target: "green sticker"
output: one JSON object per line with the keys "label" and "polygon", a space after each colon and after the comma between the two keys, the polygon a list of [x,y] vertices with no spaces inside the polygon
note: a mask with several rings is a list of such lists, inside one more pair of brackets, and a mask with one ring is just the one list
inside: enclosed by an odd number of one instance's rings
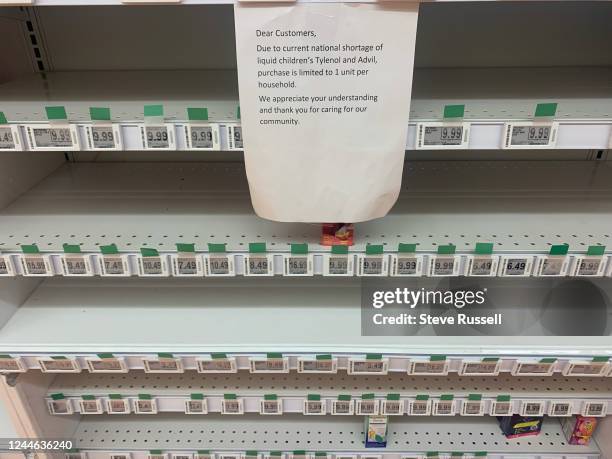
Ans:
{"label": "green sticker", "polygon": [[111,353],[101,353],[97,354],[97,357],[101,359],[110,359],[114,358],[114,355]]}
{"label": "green sticker", "polygon": [[46,115],[48,120],[53,121],[61,120],[63,121],[68,119],[66,112],[65,107],[61,106],[45,106]]}
{"label": "green sticker", "polygon": [[325,452],[315,452],[315,457],[327,457],[327,453]]}
{"label": "green sticker", "polygon": [[208,109],[206,108],[187,108],[188,117],[189,121],[208,121]]}
{"label": "green sticker", "polygon": [[569,250],[569,245],[567,244],[562,244],[560,245],[553,245],[550,249],[549,255],[567,255],[567,254]]}
{"label": "green sticker", "polygon": [[225,253],[226,251],[226,244],[224,243],[208,243],[208,249],[210,253]]}
{"label": "green sticker", "polygon": [[540,359],[539,363],[544,363],[548,364],[553,363],[557,361],[557,358],[544,358]]}
{"label": "green sticker", "polygon": [[431,355],[430,357],[430,361],[444,361],[448,358],[444,355]]}
{"label": "green sticker", "polygon": [[190,399],[193,400],[203,400],[204,398],[204,394],[198,393],[194,393],[190,394]]}
{"label": "green sticker", "polygon": [[64,243],[63,246],[64,253],[73,253],[73,254],[77,253],[81,253],[80,246],[76,244],[70,244]]}
{"label": "green sticker", "polygon": [[237,398],[236,394],[228,393],[229,394],[224,394],[224,400],[236,400]]}
{"label": "green sticker", "polygon": [[453,118],[463,118],[464,116],[465,109],[465,105],[445,105],[444,110],[443,117],[444,119]]}
{"label": "green sticker", "polygon": [[442,245],[438,246],[437,253],[437,254],[442,255],[451,255],[455,254],[456,246],[452,244],[447,244],[449,245]]}
{"label": "green sticker", "polygon": [[0,124],[4,125],[9,123],[8,122],[7,119],[4,113],[0,111]]}
{"label": "green sticker", "polygon": [[258,453],[257,451],[253,450],[248,450],[250,451],[246,451],[246,453],[245,453],[247,457],[257,457]]}
{"label": "green sticker", "polygon": [[372,353],[368,353],[370,354],[366,354],[366,360],[382,360],[382,354]]}
{"label": "green sticker", "polygon": [[416,251],[417,244],[407,243],[399,243],[398,248],[398,252],[401,253],[415,253]]}
{"label": "green sticker", "polygon": [[141,400],[151,400],[151,398],[152,398],[150,394],[138,394],[138,399]]}
{"label": "green sticker", "polygon": [[195,251],[195,244],[181,243],[176,243],[177,252],[186,253],[194,253]]}
{"label": "green sticker", "polygon": [[474,455],[476,457],[487,457],[488,453],[483,451],[478,451],[480,452],[475,452]]}
{"label": "green sticker", "polygon": [[452,401],[454,399],[454,395],[450,394],[445,394],[440,396],[440,400],[445,401]]}
{"label": "green sticker", "polygon": [[316,355],[315,359],[318,360],[332,360],[332,355],[330,354],[318,354],[320,355]]}
{"label": "green sticker", "polygon": [[348,251],[348,246],[342,245],[333,245],[331,248],[331,253],[335,255],[344,255],[348,254],[349,250]]}
{"label": "green sticker", "polygon": [[269,401],[274,401],[278,399],[277,394],[264,394],[264,400]]}
{"label": "green sticker", "polygon": [[249,243],[249,253],[264,253],[267,251],[265,242],[258,242],[254,243]]}
{"label": "green sticker", "polygon": [[511,396],[509,395],[498,395],[496,399],[497,402],[510,402],[511,398]]}
{"label": "green sticker", "polygon": [[110,108],[100,107],[90,107],[89,109],[90,117],[92,121],[111,121],[111,115]]}
{"label": "green sticker", "polygon": [[223,353],[212,353],[210,354],[212,359],[227,359],[227,354]]}
{"label": "green sticker", "polygon": [[164,113],[163,105],[145,105],[144,108],[144,116],[147,117],[163,117]]}
{"label": "green sticker", "polygon": [[595,356],[594,358],[593,356],[592,362],[602,363],[603,362],[608,362],[610,359],[610,357],[604,356]]}
{"label": "green sticker", "polygon": [[593,245],[588,247],[587,254],[589,256],[600,256],[604,255],[606,247],[607,246],[599,245]]}
{"label": "green sticker", "polygon": [[21,249],[24,254],[38,254],[41,252],[40,251],[36,244],[33,244],[29,245],[21,245]]}
{"label": "green sticker", "polygon": [[339,394],[337,399],[340,401],[350,401],[352,399],[351,395],[341,394]]}
{"label": "green sticker", "polygon": [[268,359],[280,359],[284,356],[283,355],[282,353],[274,352],[269,352],[271,353],[267,353],[266,355]]}
{"label": "green sticker", "polygon": [[553,117],[556,115],[557,107],[557,103],[541,103],[537,104],[534,117]]}
{"label": "green sticker", "polygon": [[468,400],[471,401],[481,401],[482,399],[482,395],[480,394],[469,394],[468,396]]}
{"label": "green sticker", "polygon": [[493,253],[494,244],[492,243],[486,243],[478,242],[480,243],[476,243],[475,252],[476,254],[483,255],[489,255]]}
{"label": "green sticker", "polygon": [[497,362],[499,361],[499,357],[486,357],[482,359],[482,362]]}
{"label": "green sticker", "polygon": [[386,399],[392,401],[399,401],[400,399],[400,394],[396,393],[392,393],[394,394],[387,394]]}
{"label": "green sticker", "polygon": [[294,255],[303,255],[308,254],[308,244],[306,243],[292,243],[291,246],[291,254]]}
{"label": "green sticker", "polygon": [[375,398],[375,394],[373,393],[364,393],[366,394],[362,394],[361,397],[362,400],[373,400]]}
{"label": "green sticker", "polygon": [[118,394],[109,394],[108,397],[113,400],[118,400],[122,399],[122,395]]}
{"label": "green sticker", "polygon": [[162,352],[157,354],[159,359],[173,359],[174,357],[175,356],[171,353],[166,353]]}
{"label": "green sticker", "polygon": [[155,257],[159,256],[159,251],[158,253],[157,249],[144,247],[140,249],[141,255],[144,257]]}
{"label": "green sticker", "polygon": [[100,246],[100,250],[103,255],[108,255],[119,254],[118,248],[117,247],[115,243],[108,245]]}
{"label": "green sticker", "polygon": [[376,245],[368,244],[367,243],[365,253],[366,251],[366,255],[379,255],[383,254],[383,245]]}
{"label": "green sticker", "polygon": [[430,395],[417,395],[416,398],[417,401],[428,401],[430,397],[428,396]]}
{"label": "green sticker", "polygon": [[50,394],[52,400],[60,400],[65,399],[65,397],[63,393],[56,393],[54,394]]}
{"label": "green sticker", "polygon": [[148,452],[152,455],[160,455],[162,454],[162,450],[151,450]]}
{"label": "green sticker", "polygon": [[310,401],[319,401],[321,400],[321,396],[318,394],[308,394],[307,396],[307,400]]}

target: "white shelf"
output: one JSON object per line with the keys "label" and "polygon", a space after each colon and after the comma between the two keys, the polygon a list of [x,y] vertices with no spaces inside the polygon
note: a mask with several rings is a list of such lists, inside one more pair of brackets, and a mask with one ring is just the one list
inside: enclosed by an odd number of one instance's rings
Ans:
{"label": "white shelf", "polygon": [[498,395],[511,395],[512,413],[519,413],[523,402],[543,402],[547,414],[552,402],[563,401],[571,404],[571,414],[580,414],[587,402],[602,402],[607,408],[603,414],[612,413],[612,378],[540,377],[515,377],[507,375],[486,378],[461,376],[454,374],[443,376],[411,376],[400,373],[394,373],[383,376],[353,376],[342,373],[332,375],[314,374],[252,374],[244,372],[233,374],[200,374],[193,371],[178,375],[166,374],[146,374],[137,370],[121,375],[100,374],[58,375],[48,390],[48,398],[53,394],[62,394],[69,400],[75,413],[80,411],[78,400],[84,395],[92,395],[101,400],[107,400],[109,394],[120,394],[133,405],[139,394],[148,394],[156,400],[158,412],[185,412],[185,403],[192,393],[202,393],[206,398],[209,413],[220,413],[224,394],[232,393],[243,400],[245,413],[260,412],[260,403],[266,394],[276,394],[281,401],[283,414],[302,413],[304,401],[308,394],[318,394],[327,406],[327,413],[331,412],[332,401],[337,400],[338,395],[349,395],[354,399],[360,399],[363,394],[372,393],[381,401],[389,394],[398,394],[405,404],[404,413],[408,408],[408,402],[415,400],[418,395],[428,395],[432,400],[446,394],[453,394],[459,412],[471,393],[482,395],[483,413],[488,415]]}
{"label": "white shelf", "polygon": [[[266,242],[269,252],[288,252],[290,243],[308,243],[310,252],[327,253],[330,248],[319,245],[320,225],[280,223],[260,219],[253,213],[243,166],[235,163],[83,163],[65,165],[0,212],[0,250],[6,253],[21,253],[20,245],[36,243],[44,253],[63,253],[62,243],[80,244],[83,252],[99,253],[99,246],[115,243],[121,252],[136,253],[143,247],[153,247],[162,252],[175,252],[177,242],[194,243],[199,251],[207,251],[207,243],[226,243],[229,252],[246,253],[251,242]],[[367,244],[385,244],[385,251],[396,252],[399,243],[417,243],[418,253],[436,253],[438,245],[455,244],[458,253],[471,254],[477,242],[492,242],[496,254],[547,254],[552,244],[568,243],[570,254],[585,253],[589,245],[609,245],[612,237],[612,166],[605,162],[437,162],[408,162],[404,175],[402,193],[397,204],[385,218],[356,225],[354,252],[364,252]]]}
{"label": "white shelf", "polygon": [[83,418],[74,435],[76,445],[88,454],[88,459],[107,459],[109,451],[131,451],[135,453],[134,459],[144,458],[144,453],[154,448],[169,452],[207,450],[220,453],[225,451],[240,452],[255,450],[260,452],[280,450],[287,453],[299,450],[310,452],[324,451],[329,454],[340,453],[382,454],[384,459],[399,458],[398,453],[424,454],[433,451],[449,453],[487,451],[489,459],[516,458],[543,458],[545,454],[556,454],[566,458],[598,458],[600,453],[594,440],[587,446],[568,445],[557,421],[546,419],[540,436],[507,439],[503,436],[494,418],[461,419],[455,418],[442,420],[438,418],[390,419],[387,448],[364,448],[363,422],[335,417],[305,417],[285,416],[278,418],[246,416],[240,418],[239,425],[233,417],[161,415],[157,416],[102,416]]}
{"label": "white shelf", "polygon": [[[611,68],[569,68],[552,68],[416,69],[413,87],[413,98],[408,129],[407,149],[415,149],[415,122],[440,121],[446,104],[465,104],[465,120],[472,123],[470,149],[500,149],[503,141],[504,123],[510,121],[527,121],[532,119],[536,104],[544,102],[558,102],[557,118],[560,124],[557,145],[558,149],[604,149],[609,148],[612,130]],[[175,124],[178,130],[186,120],[186,107],[208,107],[210,121],[236,120],[236,109],[239,104],[235,71],[191,71],[97,72],[47,72],[45,81],[36,74],[0,86],[0,107],[11,123],[28,123],[45,122],[45,105],[65,105],[71,123],[80,124],[81,138],[84,138],[84,123],[89,123],[89,106],[110,107],[113,121],[120,122],[126,150],[142,149],[136,122],[143,122],[143,104],[152,103],[164,105],[166,119]],[[178,149],[184,149],[185,145],[179,141]]]}
{"label": "white shelf", "polygon": [[[432,354],[445,354],[450,359],[451,371],[458,371],[462,358],[488,356],[509,358],[503,364],[502,371],[509,371],[518,358],[558,357],[558,372],[570,359],[612,354],[609,336],[588,336],[577,339],[558,336],[361,336],[360,282],[356,280],[314,279],[201,280],[193,281],[172,279],[160,280],[131,279],[117,280],[84,280],[50,279],[43,282],[0,331],[0,353],[24,357],[28,368],[38,368],[37,356],[69,355],[77,357],[81,368],[86,368],[85,358],[108,352],[126,357],[129,369],[143,369],[142,356],[155,357],[158,352],[170,352],[181,358],[185,369],[196,369],[195,358],[217,352],[240,355],[238,368],[248,368],[248,356],[280,351],[292,357],[292,367],[296,368],[296,356],[333,353],[339,357],[339,368],[346,368],[348,356],[365,357],[365,353],[382,353],[389,357],[389,371],[407,372],[408,358],[428,358]],[[544,331],[528,328],[525,335]]]}

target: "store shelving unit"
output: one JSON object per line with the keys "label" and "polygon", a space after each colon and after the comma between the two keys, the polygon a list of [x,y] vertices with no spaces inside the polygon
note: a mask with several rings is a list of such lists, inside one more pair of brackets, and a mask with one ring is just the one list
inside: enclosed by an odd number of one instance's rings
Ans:
{"label": "store shelving unit", "polygon": [[[330,248],[320,244],[320,225],[268,222],[254,215],[240,146],[231,143],[240,117],[231,1],[225,0],[186,0],[128,9],[129,0],[34,0],[33,7],[4,8],[0,17],[0,110],[21,141],[19,151],[0,152],[0,370],[4,372],[0,390],[17,436],[72,439],[77,449],[60,459],[324,459],[604,459],[612,455],[612,343],[607,326],[612,270],[612,168],[606,159],[612,140],[612,58],[604,45],[612,41],[611,2],[491,2],[435,1],[421,4],[407,150],[417,161],[407,161],[399,200],[388,217],[355,225],[355,242],[346,258],[356,267],[352,276],[326,277]],[[373,249],[388,264],[383,277],[413,288],[438,289],[485,287],[495,307],[520,312],[522,332],[511,336],[488,336],[475,329],[462,336],[437,335],[432,325],[411,336],[368,336],[362,330],[362,262]],[[440,121],[447,105],[462,105],[471,136],[464,151],[415,151],[420,125]],[[554,148],[503,151],[507,124],[533,121],[538,104],[556,104],[556,111],[545,123],[558,123]],[[46,107],[64,107],[67,117],[58,123],[76,132],[77,147],[33,152],[27,127],[48,124]],[[119,150],[87,151],[92,107],[110,109],[108,121],[122,139]],[[505,439],[494,416],[536,411],[546,416],[540,436]],[[362,405],[372,402],[390,419],[387,448],[365,449]],[[598,415],[598,436],[587,446],[569,445],[560,423],[566,414]],[[164,107],[154,122],[166,124],[177,145],[167,150],[148,150],[143,143],[146,105]],[[542,317],[561,301],[565,322],[599,323],[602,335],[564,337]],[[217,151],[190,151],[186,129],[196,122],[219,128]],[[484,256],[498,264],[489,279],[470,277],[477,244],[488,247]],[[392,267],[402,252],[421,263],[419,274],[399,279]],[[303,277],[291,277],[286,264],[297,246],[312,269]],[[110,277],[103,269],[108,246],[125,262],[126,276]],[[430,267],[449,246],[458,269],[440,277]],[[206,266],[212,252],[233,266],[232,276],[214,277]],[[256,279],[246,275],[252,251],[267,259],[271,269]],[[172,263],[182,253],[201,265],[195,276],[180,276]],[[525,259],[532,265],[524,277],[505,276],[507,259]],[[86,262],[85,279],[65,271],[67,253]],[[142,260],[153,253],[167,269],[148,277]],[[550,259],[563,263],[563,276],[545,276],[541,264]],[[278,401],[283,415],[260,414],[263,402]],[[112,400],[123,400],[130,414],[108,414]],[[600,267],[592,276],[578,270],[586,256]],[[324,405],[326,415],[315,415],[304,408],[309,399]],[[224,400],[239,400],[243,413],[231,414],[223,408]],[[46,276],[28,272],[27,257],[45,266]],[[185,413],[192,399],[206,403],[206,413]],[[149,415],[136,413],[140,401],[151,401],[157,408]],[[339,397],[353,406],[345,415],[333,412]],[[207,119],[188,119],[189,108],[206,109]],[[453,416],[434,407],[451,397]],[[402,404],[396,413],[385,412],[388,400]],[[101,407],[95,412],[82,410],[84,399]],[[575,299],[585,286],[596,295]],[[414,409],[415,402],[425,402],[425,413]],[[34,459],[56,459],[38,451]]]}

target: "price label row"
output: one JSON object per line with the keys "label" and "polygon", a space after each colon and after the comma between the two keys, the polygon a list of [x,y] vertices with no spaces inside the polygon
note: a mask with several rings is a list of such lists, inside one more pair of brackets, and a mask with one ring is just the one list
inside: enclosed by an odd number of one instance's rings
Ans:
{"label": "price label row", "polygon": [[[138,356],[130,357],[130,365],[125,357],[101,354],[95,357],[90,356],[79,359],[75,357],[25,357],[0,355],[0,373],[19,373],[38,367],[43,373],[79,373],[85,369],[91,373],[126,373],[130,370],[143,370],[147,373],[183,373],[187,370],[195,370],[199,373],[236,373],[240,370],[247,370],[251,373],[287,374],[294,368],[299,373],[335,374],[344,369],[350,375],[387,375],[390,370],[390,359],[385,357],[368,358],[348,357],[340,357],[329,354],[316,356],[303,356],[291,357],[279,355],[255,357],[251,356],[228,356],[224,354],[213,354],[209,356],[198,356],[187,359],[171,355],[155,356]],[[498,376],[503,371],[515,376],[551,376],[558,371],[564,376],[612,377],[612,368],[607,357],[597,358],[591,360],[569,360],[559,361],[555,358],[533,359],[526,360],[514,359],[489,358],[453,358],[451,368],[451,359],[442,356],[428,358],[396,357],[393,372],[401,372],[415,376],[444,376],[455,373],[461,376]],[[342,359],[342,365],[338,362]]]}
{"label": "price label row", "polygon": [[584,416],[603,417],[607,415],[608,401],[596,400],[552,400],[512,399],[508,396],[489,396],[485,398],[480,394],[431,396],[427,395],[402,397],[398,394],[388,396],[354,397],[350,396],[324,397],[313,394],[306,396],[278,397],[275,393],[262,397],[242,397],[231,394],[212,396],[197,394],[188,398],[145,396],[66,398],[60,393],[45,399],[51,415],[70,415],[78,412],[82,414],[156,414],[160,412],[182,412],[186,414],[201,414],[218,413],[226,415],[241,415],[251,411],[264,415],[280,415],[288,413],[300,413],[304,415],[341,415],[432,416],[510,416],[516,414],[524,416],[536,416],[567,417],[579,414]]}
{"label": "price label row", "polygon": [[[225,452],[213,453],[208,451],[204,452],[167,452],[156,451],[144,453],[140,452],[131,453],[123,450],[118,452],[109,452],[104,459],[384,459],[388,457],[392,459],[484,459],[488,457],[486,452],[471,453],[436,453],[434,457],[431,453],[421,454],[381,454],[319,453],[313,453],[298,451],[292,453],[274,452]],[[65,453],[65,459],[89,459],[85,451]],[[97,452],[95,457],[99,458],[103,453]],[[496,455],[496,459],[507,456]],[[546,456],[546,459],[553,459],[553,456]],[[511,459],[515,459],[514,455]]]}
{"label": "price label row", "polygon": [[[103,151],[124,150],[126,146],[123,132],[130,132],[132,127],[110,124],[91,124],[85,125],[63,124],[0,125],[0,151],[20,151],[24,150],[43,151],[75,151],[84,150]],[[141,150],[176,150],[179,146],[179,137],[182,141],[181,146],[188,150],[243,150],[242,129],[238,123],[191,123],[179,124],[168,123],[154,124],[144,123],[137,126],[139,137],[137,142],[129,141],[130,149],[136,149],[135,142]]]}
{"label": "price label row", "polygon": [[223,277],[240,275],[251,276],[311,276],[318,274],[334,277],[383,277],[387,276],[402,277],[446,277],[459,276],[482,277],[566,277],[612,277],[612,263],[608,263],[611,256],[563,255],[426,255],[411,253],[385,253],[376,255],[360,254],[305,254],[301,255],[282,253],[233,254],[223,253],[177,253],[146,256],[139,254],[113,254],[105,255],[80,253],[50,254],[35,253],[11,255],[0,253],[0,276],[15,276],[19,275],[31,277],[58,276],[82,276],[126,277],[130,276],[151,277]]}

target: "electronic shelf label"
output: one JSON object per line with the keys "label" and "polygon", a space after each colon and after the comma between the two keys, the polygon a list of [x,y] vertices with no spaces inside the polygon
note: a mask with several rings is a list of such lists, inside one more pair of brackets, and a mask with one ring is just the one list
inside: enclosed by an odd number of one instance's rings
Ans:
{"label": "electronic shelf label", "polygon": [[207,401],[203,394],[194,393],[191,394],[189,399],[185,401],[185,414],[208,414],[208,408]]}
{"label": "electronic shelf label", "polygon": [[501,360],[495,356],[490,358],[484,358],[479,361],[463,361],[459,370],[459,374],[463,376],[496,376],[499,374],[501,366]]}
{"label": "electronic shelf label", "polygon": [[249,253],[244,255],[244,276],[274,276],[274,254],[267,253],[266,243],[249,243]]}
{"label": "electronic shelf label", "polygon": [[427,416],[431,415],[432,402],[429,395],[417,395],[415,400],[410,400],[408,408],[408,414],[412,416]]}
{"label": "electronic shelf label", "polygon": [[268,353],[266,357],[252,357],[249,359],[250,371],[252,373],[289,373],[289,361],[288,357],[284,357],[279,353]]}
{"label": "electronic shelf label", "polygon": [[158,414],[157,404],[156,400],[148,394],[139,394],[137,399],[134,400],[134,413],[139,414]]}
{"label": "electronic shelf label", "polygon": [[203,255],[204,261],[205,275],[208,277],[230,277],[235,276],[236,272],[235,273],[234,256],[226,253],[226,243],[209,243],[208,246],[209,252]]}
{"label": "electronic shelf label", "polygon": [[609,357],[595,357],[590,361],[570,361],[569,364],[564,367],[562,374],[565,376],[587,376],[596,377],[605,375],[609,368]]}
{"label": "electronic shelf label", "polygon": [[128,255],[124,254],[120,254],[115,244],[112,244],[104,246],[100,246],[101,255],[99,259],[100,274],[104,277],[127,277],[131,276],[131,272],[129,264]]}
{"label": "electronic shelf label", "polygon": [[514,414],[513,404],[510,395],[499,395],[491,404],[489,414],[492,416],[510,416]]}
{"label": "electronic shelf label", "polygon": [[371,375],[373,374],[386,375],[388,371],[389,360],[378,354],[370,354],[363,358],[349,358],[349,365],[347,370],[348,374],[355,375]]}
{"label": "electronic shelf label", "polygon": [[297,369],[298,373],[337,373],[338,360],[327,353],[313,357],[298,357],[297,361],[298,365]]}
{"label": "electronic shelf label", "polygon": [[181,360],[168,353],[159,353],[156,358],[142,358],[145,373],[183,373],[184,371]]}
{"label": "electronic shelf label", "polygon": [[522,416],[538,417],[543,415],[544,413],[545,404],[544,401],[521,401],[520,414]]}
{"label": "electronic shelf label", "polygon": [[582,416],[602,417],[606,416],[607,412],[607,406],[608,404],[604,402],[600,402],[588,401],[583,404],[581,412]]}
{"label": "electronic shelf label", "polygon": [[422,276],[424,267],[424,259],[423,255],[417,255],[416,250],[417,244],[412,244],[400,243],[398,246],[398,253],[393,253],[388,255],[390,260],[390,275],[396,277],[406,276],[409,277]]}
{"label": "electronic shelf label", "polygon": [[210,358],[200,358],[196,359],[197,369],[198,373],[237,373],[237,365],[235,357],[229,357],[225,354],[221,353],[213,353]]}
{"label": "electronic shelf label", "polygon": [[41,372],[50,373],[81,373],[81,368],[76,359],[69,358],[62,356],[53,356],[49,357],[42,357],[38,358],[38,363],[40,367]]}
{"label": "electronic shelf label", "polygon": [[554,372],[555,366],[557,359],[555,358],[544,358],[537,361],[526,361],[524,362],[516,361],[511,372],[512,376],[551,376]]}
{"label": "electronic shelf label", "polygon": [[260,401],[259,413],[262,415],[283,415],[283,408],[282,399],[279,399],[276,394],[266,394]]}
{"label": "electronic shelf label", "polygon": [[536,264],[534,271],[536,276],[545,277],[562,277],[566,276],[569,268],[570,261],[570,257],[567,255],[569,250],[569,245],[565,244],[555,245],[551,247],[549,255],[537,257]]}
{"label": "electronic shelf label", "polygon": [[532,273],[532,269],[535,257],[530,255],[510,255],[506,256],[502,256],[500,261],[499,276],[504,277],[530,277]]}
{"label": "electronic shelf label", "polygon": [[9,355],[0,355],[0,373],[22,373],[28,371],[21,357],[13,357]]}
{"label": "electronic shelf label", "polygon": [[329,253],[324,254],[323,272],[324,276],[334,276],[349,277],[354,275],[354,255],[349,253],[349,247],[342,245],[333,245]]}
{"label": "electronic shelf label", "polygon": [[332,400],[332,408],[331,415],[353,415],[355,411],[354,405],[354,401],[351,395],[339,395],[336,400]]}
{"label": "electronic shelf label", "polygon": [[244,414],[244,402],[242,398],[238,398],[235,394],[224,394],[221,407],[221,413],[228,415],[240,415]]}
{"label": "electronic shelf label", "polygon": [[568,417],[573,415],[572,408],[572,403],[565,401],[551,401],[549,404],[548,412],[547,414],[552,417]]}
{"label": "electronic shelf label", "polygon": [[557,107],[557,103],[543,103],[537,104],[533,121],[519,121],[506,123],[504,127],[504,132],[502,149],[544,149],[553,148],[556,146],[559,123],[555,122],[554,118],[556,114]]}
{"label": "electronic shelf label", "polygon": [[60,261],[62,268],[62,273],[64,276],[77,277],[90,277],[94,275],[92,260],[91,255],[81,253],[80,246],[76,244],[63,244],[64,253],[60,257]]}
{"label": "electronic shelf label", "polygon": [[138,269],[138,275],[141,277],[165,277],[169,276],[169,272],[168,259],[167,255],[161,255],[156,249],[144,247],[140,249],[140,253],[137,257]]}
{"label": "electronic shelf label", "polygon": [[455,255],[456,246],[450,244],[448,245],[442,245],[438,246],[437,254],[429,256],[428,276],[433,277],[440,277],[457,276],[460,274],[461,264],[461,255]]}
{"label": "electronic shelf label", "polygon": [[497,273],[499,262],[499,256],[493,255],[494,243],[489,243],[481,242],[477,243],[473,254],[467,256],[467,262],[466,275],[474,277],[492,277],[497,275]]}
{"label": "electronic shelf label", "polygon": [[461,415],[466,416],[480,416],[484,415],[485,404],[482,400],[482,394],[469,394],[466,400],[463,400],[461,406]]}
{"label": "electronic shelf label", "polygon": [[15,276],[15,270],[13,264],[12,259],[10,255],[2,254],[0,252],[0,277],[11,277]]}
{"label": "electronic shelf label", "polygon": [[22,253],[18,255],[19,262],[20,262],[23,275],[27,277],[48,277],[54,275],[53,267],[50,260],[49,255],[43,255],[39,250],[36,244],[30,245],[22,245],[21,247]]}
{"label": "electronic shelf label", "polygon": [[441,395],[439,399],[433,401],[433,415],[440,416],[452,416],[456,414],[456,402],[453,395],[448,394],[446,395]]}
{"label": "electronic shelf label", "polygon": [[413,375],[448,375],[449,363],[446,356],[431,356],[429,360],[423,359],[414,359],[409,362],[408,369],[408,374]]}
{"label": "electronic shelf label", "polygon": [[327,410],[326,409],[326,404],[325,400],[322,400],[320,395],[316,394],[308,394],[306,399],[304,399],[303,404],[303,415],[325,415]]}
{"label": "electronic shelf label", "polygon": [[58,393],[56,394],[51,394],[51,399],[47,401],[47,406],[50,414],[55,415],[70,415],[74,413],[71,401],[62,394]]}
{"label": "electronic shelf label", "polygon": [[103,414],[104,410],[101,399],[97,399],[94,395],[83,395],[79,401],[79,410],[81,414]]}
{"label": "electronic shelf label", "polygon": [[383,252],[383,245],[372,245],[368,244],[365,250],[365,254],[357,254],[358,268],[358,276],[371,277],[375,277],[388,276],[389,272],[389,256]]}
{"label": "electronic shelf label", "polygon": [[313,255],[308,253],[308,244],[305,243],[301,244],[295,244],[291,244],[291,254],[283,254],[284,268],[284,276],[314,276],[314,262]]}
{"label": "electronic shelf label", "polygon": [[382,415],[393,416],[405,415],[405,401],[400,399],[400,394],[388,394],[385,399],[381,400],[380,405],[380,411]]}
{"label": "electronic shelf label", "polygon": [[573,256],[573,262],[570,271],[570,275],[578,277],[601,277],[605,275],[607,265],[610,257],[605,255],[606,246],[600,245],[594,245],[589,247],[585,255],[577,255]]}
{"label": "electronic shelf label", "polygon": [[86,362],[89,372],[94,373],[127,373],[129,369],[126,364],[125,359],[116,357],[112,354],[98,354],[97,358],[87,358]]}
{"label": "electronic shelf label", "polygon": [[470,123],[463,121],[465,109],[465,105],[446,105],[444,108],[443,117],[444,121],[440,122],[429,122],[417,123],[416,130],[417,137],[416,146],[416,150],[432,150],[467,149],[469,145]]}
{"label": "electronic shelf label", "polygon": [[185,142],[188,149],[195,150],[221,150],[220,137],[220,128],[218,124],[208,122],[208,108],[187,108],[188,118],[189,122],[185,124],[184,128],[185,136]]}
{"label": "electronic shelf label", "polygon": [[356,407],[355,411],[357,415],[378,415],[380,410],[380,400],[376,399],[373,393],[367,394],[362,394],[361,398],[356,400]]}
{"label": "electronic shelf label", "polygon": [[195,244],[176,243],[177,252],[170,255],[172,271],[172,275],[178,277],[204,277],[204,266],[202,257],[195,252]]}
{"label": "electronic shelf label", "polygon": [[18,125],[11,125],[7,123],[7,120],[3,112],[0,112],[0,152],[7,151],[19,151],[23,150],[23,141],[22,141]]}

